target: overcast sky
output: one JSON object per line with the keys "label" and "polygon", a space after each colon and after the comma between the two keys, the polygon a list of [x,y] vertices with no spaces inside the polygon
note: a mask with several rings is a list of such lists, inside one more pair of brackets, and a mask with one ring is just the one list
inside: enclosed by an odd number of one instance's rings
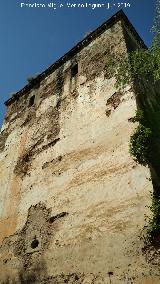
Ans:
{"label": "overcast sky", "polygon": [[[9,98],[11,93],[20,90],[26,83],[26,78],[41,72],[74,46],[77,42],[84,38],[85,34],[95,29],[121,8],[122,8],[146,44],[150,45],[152,37],[150,30],[153,22],[155,0],[131,0],[127,1],[107,0],[108,1],[101,0],[97,1],[71,0],[68,3],[73,4],[84,3],[89,8],[67,8],[67,0],[57,0],[53,1],[45,0],[40,1],[32,0],[27,1],[11,0],[0,0],[0,34],[1,38],[0,43],[0,126],[2,123],[5,112],[4,102]],[[31,4],[45,4],[38,8],[30,8],[20,3]],[[95,8],[95,5],[92,6],[88,4],[104,4],[103,8]],[[52,3],[52,8],[47,7],[47,3]],[[119,5],[119,2],[124,4]]]}

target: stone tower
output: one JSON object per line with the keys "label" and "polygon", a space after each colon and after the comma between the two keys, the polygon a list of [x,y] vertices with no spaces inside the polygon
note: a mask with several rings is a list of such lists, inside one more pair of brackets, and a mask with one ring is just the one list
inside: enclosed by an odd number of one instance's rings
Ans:
{"label": "stone tower", "polygon": [[136,94],[130,85],[122,93],[115,88],[115,78],[109,76],[106,70],[108,55],[113,52],[119,56],[140,47],[145,47],[143,42],[123,12],[120,11],[112,17],[81,41],[67,53],[42,73],[32,80],[21,90],[15,94],[6,102],[7,112],[0,136],[0,240],[1,244],[0,253],[0,283],[75,283],[80,284],[123,283],[148,283],[151,268],[141,251],[142,243],[140,236],[145,225],[145,217],[148,213],[152,186],[149,169],[136,164],[129,154],[128,147],[129,139],[136,125],[131,118],[135,116],[136,106]]}

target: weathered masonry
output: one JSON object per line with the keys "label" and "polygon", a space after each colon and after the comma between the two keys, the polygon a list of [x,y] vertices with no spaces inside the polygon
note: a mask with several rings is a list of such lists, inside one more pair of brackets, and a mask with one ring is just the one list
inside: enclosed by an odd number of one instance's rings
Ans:
{"label": "weathered masonry", "polygon": [[149,169],[136,164],[129,154],[128,149],[129,138],[136,125],[131,118],[135,116],[136,106],[136,94],[130,85],[122,93],[115,88],[115,77],[110,77],[105,68],[109,53],[116,53],[117,57],[134,49],[145,46],[124,13],[120,11],[89,35],[66,54],[12,97],[6,102],[7,112],[0,136],[0,279],[1,283],[75,283],[80,284],[123,283],[155,283],[151,280],[156,280],[157,270],[148,262],[142,252],[143,242],[141,235],[146,222],[145,218],[149,215],[150,195],[152,188]]}

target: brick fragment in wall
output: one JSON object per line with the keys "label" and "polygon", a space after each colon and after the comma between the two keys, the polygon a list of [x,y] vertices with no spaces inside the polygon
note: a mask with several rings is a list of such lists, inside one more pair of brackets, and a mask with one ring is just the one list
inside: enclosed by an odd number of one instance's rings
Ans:
{"label": "brick fragment in wall", "polygon": [[111,112],[118,108],[119,104],[120,106],[122,95],[123,97],[123,93],[119,92],[115,92],[107,101],[106,105],[107,107],[106,112],[106,116],[110,116]]}

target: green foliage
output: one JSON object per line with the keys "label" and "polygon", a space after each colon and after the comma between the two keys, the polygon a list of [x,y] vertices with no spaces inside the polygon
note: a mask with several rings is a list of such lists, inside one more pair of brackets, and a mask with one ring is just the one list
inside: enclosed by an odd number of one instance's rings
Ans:
{"label": "green foliage", "polygon": [[141,123],[141,124],[145,124],[146,120],[144,116],[144,114],[143,110],[139,109],[136,110],[136,116],[135,114],[134,120]]}
{"label": "green foliage", "polygon": [[[109,73],[116,78],[116,87],[123,88],[129,85],[133,85],[136,89],[137,98],[136,96],[137,103],[140,108],[137,112],[133,120],[139,122],[139,124],[132,136],[130,137],[129,150],[130,153],[138,163],[145,165],[149,164],[155,170],[154,183],[155,181],[155,176],[159,181],[160,165],[160,112],[160,106],[158,96],[159,96],[158,92],[160,76],[160,0],[156,0],[155,15],[154,22],[152,30],[153,34],[153,41],[150,48],[140,48],[128,54],[121,55],[121,58],[117,58],[114,54],[110,55],[106,68]],[[160,192],[159,195],[153,196],[151,209],[152,213],[152,217],[149,222],[148,235],[155,240],[155,236],[159,237],[160,231]],[[152,91],[152,86],[154,90]]]}
{"label": "green foliage", "polygon": [[152,200],[152,205],[150,207],[151,213],[152,211],[152,216],[149,221],[148,232],[148,234],[149,238],[153,240],[160,231],[160,196],[153,195]]}
{"label": "green foliage", "polygon": [[28,84],[29,83],[34,82],[32,81],[36,78],[33,76],[29,76],[27,79]]}
{"label": "green foliage", "polygon": [[27,77],[27,81],[28,83],[32,83],[39,75],[39,73],[38,73],[33,76],[31,76]]}
{"label": "green foliage", "polygon": [[143,165],[146,165],[150,160],[150,151],[151,139],[152,133],[150,129],[146,127],[141,124],[140,123],[131,137],[130,139],[129,150],[130,154],[133,156],[136,161]]}
{"label": "green foliage", "polygon": [[115,67],[117,63],[116,58],[113,56],[109,54],[107,56],[107,62],[105,66],[106,72],[108,77],[113,77],[115,73],[116,69]]}
{"label": "green foliage", "polygon": [[[133,51],[128,54],[121,55],[121,57],[117,57],[117,55],[111,54],[107,61],[107,65],[106,67],[110,74],[116,78],[116,87],[120,88],[124,88],[129,84],[136,82],[138,88],[142,90],[142,92],[148,91],[146,87],[146,83],[157,82],[160,78],[160,14],[160,1],[157,0],[156,9],[156,15],[154,23],[154,39],[152,44],[149,49],[140,47]],[[152,118],[150,118],[149,112],[146,108],[145,114],[140,110],[137,111],[134,121],[138,121],[140,123],[130,139],[129,149],[130,153],[134,158],[138,162],[143,165],[147,165],[151,160],[151,151],[153,155],[153,153],[151,145],[151,141],[153,137],[152,133],[156,132],[155,131],[155,122],[157,122],[155,111]],[[150,108],[148,101],[146,101],[147,108]],[[137,95],[142,98],[141,94]],[[148,117],[146,117],[146,112],[147,114]]]}
{"label": "green foliage", "polygon": [[158,35],[155,40],[152,46],[148,49],[143,49],[145,48],[138,49],[130,53],[126,56],[122,56],[122,59],[118,58],[118,61],[117,59],[114,55],[110,56],[110,58],[107,62],[107,73],[109,69],[110,74],[115,75],[116,81],[116,87],[123,88],[127,85],[131,83],[135,79],[149,81],[151,78],[155,81],[156,81],[160,79],[160,50],[159,46],[160,40],[160,36]]}
{"label": "green foliage", "polygon": [[11,92],[9,96],[10,98],[16,94],[16,92]]}
{"label": "green foliage", "polygon": [[156,0],[155,3],[155,15],[154,17],[152,29],[151,29],[155,36],[156,35],[159,33],[160,33],[160,0]]}

